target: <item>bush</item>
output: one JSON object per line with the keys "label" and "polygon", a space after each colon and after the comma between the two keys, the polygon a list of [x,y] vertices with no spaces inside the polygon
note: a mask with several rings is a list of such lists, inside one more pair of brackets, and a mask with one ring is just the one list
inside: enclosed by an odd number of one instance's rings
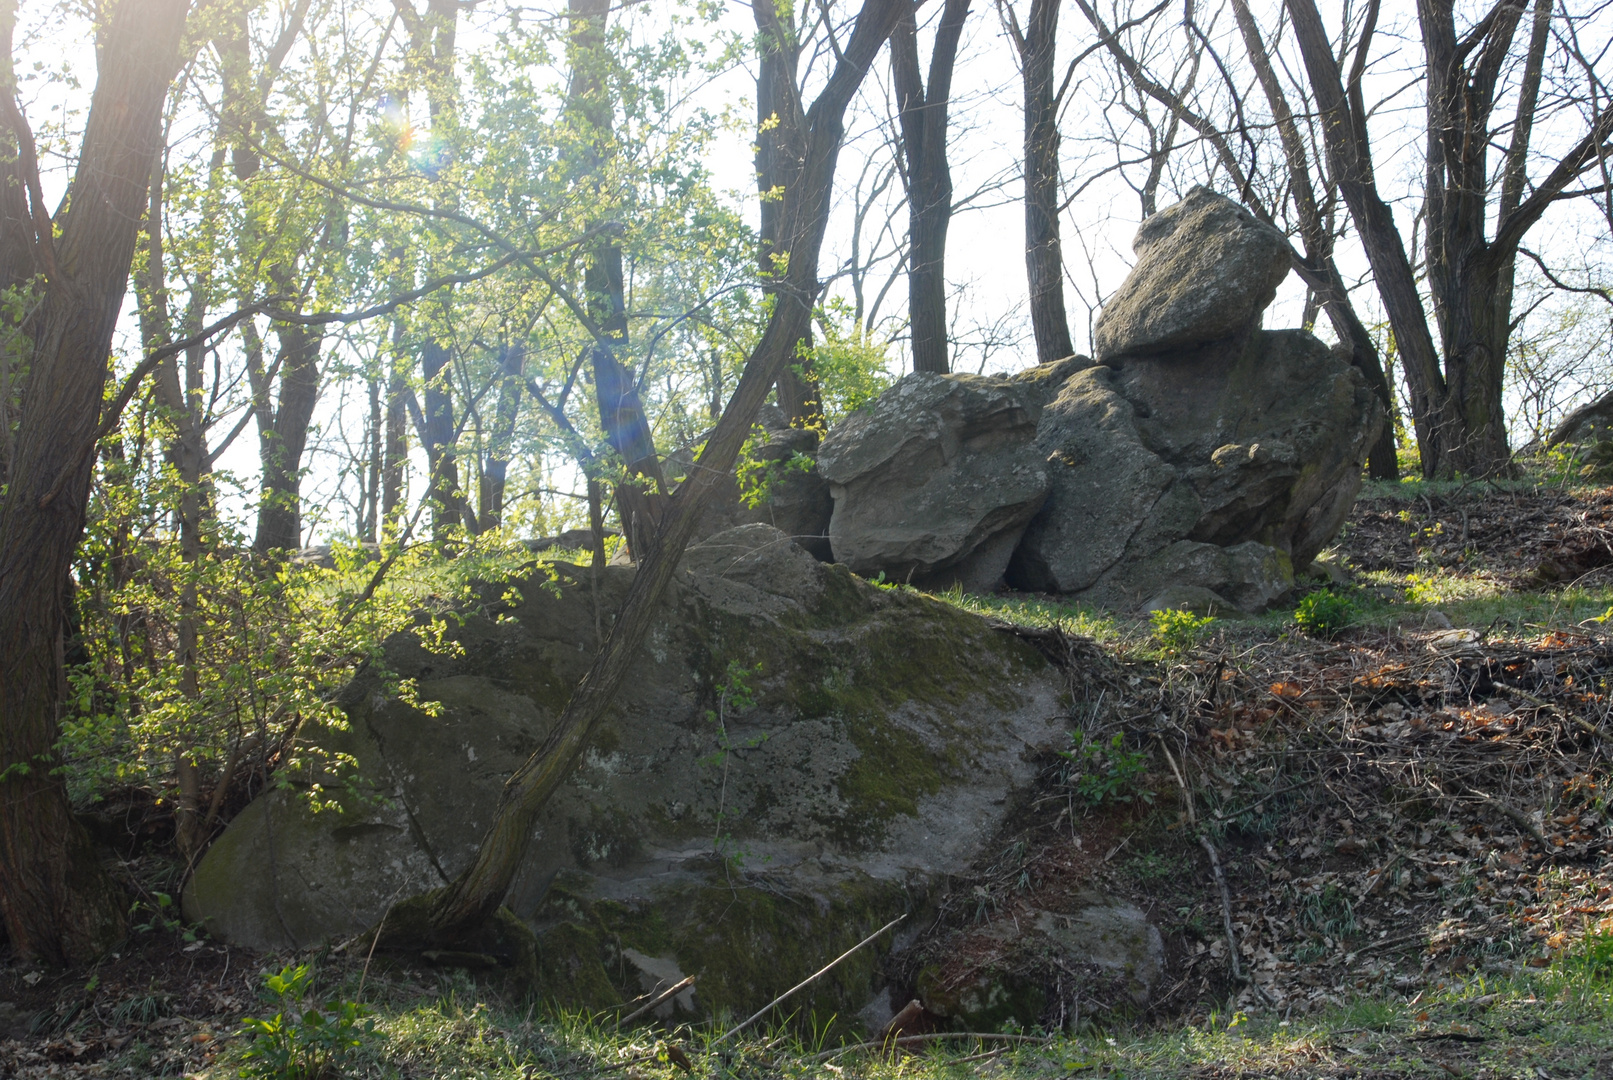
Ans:
{"label": "bush", "polygon": [[1140,800],[1152,804],[1155,793],[1144,786],[1148,769],[1148,755],[1142,751],[1127,751],[1122,734],[1116,733],[1107,744],[1089,739],[1083,732],[1071,732],[1072,748],[1058,753],[1071,764],[1068,770],[1068,778],[1075,797],[1090,808],[1095,808],[1104,803]]}
{"label": "bush", "polygon": [[354,1001],[335,999],[322,1006],[301,1004],[311,991],[312,977],[308,964],[284,967],[279,973],[264,977],[264,998],[278,1005],[279,1011],[269,1019],[247,1018],[241,1033],[252,1040],[242,1056],[247,1063],[239,1075],[262,1080],[317,1080],[336,1075],[348,1056],[375,1036],[375,1023],[366,1006]]}
{"label": "bush", "polygon": [[1301,630],[1312,636],[1331,639],[1351,623],[1355,612],[1354,604],[1347,598],[1324,589],[1318,589],[1304,597],[1295,611],[1294,616]]}
{"label": "bush", "polygon": [[1150,618],[1153,637],[1163,650],[1170,655],[1177,655],[1190,649],[1197,644],[1208,627],[1215,621],[1213,616],[1198,616],[1190,611],[1174,609],[1161,609],[1151,613]]}

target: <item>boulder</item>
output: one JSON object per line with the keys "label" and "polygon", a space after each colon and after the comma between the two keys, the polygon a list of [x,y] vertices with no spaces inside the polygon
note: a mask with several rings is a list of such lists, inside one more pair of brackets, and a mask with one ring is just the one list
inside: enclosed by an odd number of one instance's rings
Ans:
{"label": "boulder", "polygon": [[1613,392],[1609,392],[1575,409],[1553,429],[1546,442],[1547,448],[1565,444],[1593,444],[1613,439]]}
{"label": "boulder", "polygon": [[1025,908],[944,941],[945,957],[922,968],[916,980],[919,998],[927,1012],[969,1030],[995,1030],[1011,1023],[1023,1028],[1041,1023],[1049,1011],[1047,986],[1062,982],[1065,993],[1090,1009],[1099,1005],[1105,1013],[1146,1008],[1167,967],[1164,937],[1142,909],[1126,899],[1087,889],[1067,898],[1055,909]]}
{"label": "boulder", "polygon": [[1094,351],[1099,362],[1119,366],[1133,357],[1194,352],[1223,341],[1239,339],[1255,326],[1291,267],[1290,248],[1282,232],[1257,220],[1247,209],[1199,185],[1180,202],[1144,220],[1132,244],[1139,259],[1127,279],[1102,310],[1094,331]]}
{"label": "boulder", "polygon": [[[983,854],[1036,782],[1040,759],[1066,740],[1062,680],[1033,646],[970,615],[909,590],[881,589],[812,557],[773,527],[749,524],[690,547],[637,666],[573,775],[544,810],[506,904],[538,933],[542,992],[576,1008],[611,1006],[691,973],[699,979],[668,1011],[754,1010],[904,910],[916,928],[932,917],[942,885]],[[288,790],[270,790],[237,816],[203,858],[183,896],[185,914],[222,940],[259,948],[304,947],[345,938],[375,924],[396,900],[439,885],[466,867],[494,813],[504,781],[545,738],[628,591],[634,569],[607,567],[595,588],[588,570],[556,562],[514,585],[490,588],[484,608],[451,621],[450,641],[430,650],[412,633],[388,640],[384,664],[357,677],[339,696],[346,723],[307,730]],[[881,987],[878,966],[889,940],[850,959],[797,1003],[819,1015],[850,1016]]]}
{"label": "boulder", "polygon": [[937,588],[956,583],[971,591],[988,591],[998,584],[1024,527],[1040,508],[1048,492],[1047,468],[1035,441],[1042,407],[1069,373],[1091,363],[1083,358],[1072,358],[1009,378],[911,373],[831,432],[819,450],[818,469],[829,484],[835,506],[828,530],[834,558],[857,573]]}
{"label": "boulder", "polygon": [[1069,593],[1105,606],[1135,610],[1180,605],[1171,590],[1190,598],[1191,605],[1258,611],[1281,597],[1292,585],[1294,569],[1306,567],[1342,525],[1361,483],[1360,464],[1382,424],[1382,411],[1354,367],[1305,331],[1253,331],[1237,354],[1199,357],[1189,364],[1166,357],[1132,358],[1121,371],[1099,366],[1073,375],[1044,413],[1036,440],[1048,463],[1051,490],[1047,502],[1028,527],[1007,573],[1010,584],[1030,590]]}

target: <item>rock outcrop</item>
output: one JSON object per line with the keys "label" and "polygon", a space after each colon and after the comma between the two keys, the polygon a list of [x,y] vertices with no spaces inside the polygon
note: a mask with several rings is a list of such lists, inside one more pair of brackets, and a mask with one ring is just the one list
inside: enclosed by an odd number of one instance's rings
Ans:
{"label": "rock outcrop", "polygon": [[1381,409],[1352,365],[1306,331],[1262,331],[1259,319],[1291,264],[1286,238],[1222,196],[1197,187],[1184,200],[1144,222],[1137,235],[1138,264],[1097,322],[1098,366],[1076,359],[1007,378],[911,375],[826,439],[819,464],[835,499],[829,534],[835,557],[864,574],[989,590],[1000,573],[1016,588],[1068,594],[1109,607],[1141,611],[1164,606],[1259,610],[1278,600],[1342,525],[1360,485],[1360,466],[1383,421]]}
{"label": "rock outcrop", "polygon": [[1024,589],[1075,594],[1097,604],[1131,610],[1174,605],[1173,592],[1228,609],[1261,610],[1290,590],[1295,568],[1305,568],[1342,525],[1361,483],[1359,466],[1381,423],[1381,413],[1358,373],[1317,339],[1301,331],[1251,332],[1241,352],[1177,363],[1168,358],[1133,358],[1119,373],[1103,365],[1075,375],[1045,412],[1037,440],[1049,463],[1051,489],[1047,504],[1027,529],[1007,575],[1010,583]]}
{"label": "rock outcrop", "polygon": [[1026,525],[1041,507],[1049,492],[1049,476],[1035,437],[1044,406],[1065,376],[1090,362],[1077,358],[1008,378],[919,373],[908,376],[866,408],[850,416],[825,439],[818,456],[818,469],[828,482],[835,505],[828,532],[834,559],[858,573],[933,588],[959,583],[969,591],[987,591],[998,584]]}
{"label": "rock outcrop", "polygon": [[[1033,646],[966,613],[907,590],[880,589],[809,555],[774,528],[750,524],[690,547],[638,669],[576,772],[545,811],[507,904],[538,931],[545,993],[577,1006],[613,1006],[665,978],[699,975],[687,1008],[753,1010],[903,910],[921,925],[944,880],[968,871],[1036,780],[1041,756],[1066,743],[1062,680]],[[240,813],[206,854],[184,895],[184,912],[223,940],[259,947],[303,947],[348,936],[376,923],[394,900],[437,886],[466,866],[492,816],[503,782],[545,737],[631,584],[632,568],[608,567],[595,594],[587,570],[554,563],[557,580],[540,571],[517,585],[518,601],[493,600],[452,632],[452,647],[430,652],[408,633],[387,643],[385,667],[418,686],[418,706],[400,699],[377,674],[361,675],[341,696],[348,726],[311,732],[309,757],[346,755],[353,769],[286,775],[305,790],[269,791]],[[875,993],[881,944],[843,965],[800,1003],[822,1015],[853,1016]],[[312,781],[341,809],[312,810],[305,786]]]}
{"label": "rock outcrop", "polygon": [[1118,367],[1131,357],[1170,355],[1178,358],[1226,342],[1237,343],[1255,327],[1290,268],[1290,248],[1282,232],[1257,220],[1244,207],[1203,187],[1193,187],[1182,201],[1143,221],[1132,244],[1139,259],[1125,282],[1104,307],[1094,329],[1094,350],[1100,362]]}

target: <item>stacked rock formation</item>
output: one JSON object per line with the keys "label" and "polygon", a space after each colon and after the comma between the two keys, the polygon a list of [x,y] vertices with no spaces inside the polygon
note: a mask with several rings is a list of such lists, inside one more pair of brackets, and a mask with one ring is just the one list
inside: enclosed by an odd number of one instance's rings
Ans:
{"label": "stacked rock formation", "polygon": [[829,534],[834,557],[858,573],[987,590],[1003,581],[1020,589],[1069,594],[1107,607],[1144,610],[1167,606],[1257,610],[1277,601],[1340,527],[1360,486],[1360,465],[1383,420],[1380,407],[1351,365],[1306,331],[1263,331],[1260,319],[1291,264],[1286,238],[1226,198],[1196,187],[1182,202],[1144,221],[1135,241],[1138,263],[1097,321],[1098,364],[1078,357],[1007,378],[913,374],[831,434],[820,450],[819,468],[835,499]]}

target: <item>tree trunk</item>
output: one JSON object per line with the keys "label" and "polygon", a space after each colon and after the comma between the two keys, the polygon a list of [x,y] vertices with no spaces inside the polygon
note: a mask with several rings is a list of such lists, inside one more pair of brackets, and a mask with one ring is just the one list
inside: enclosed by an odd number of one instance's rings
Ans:
{"label": "tree trunk", "polygon": [[293,551],[301,547],[300,484],[308,432],[319,391],[319,360],[322,335],[312,327],[291,323],[277,323],[279,384],[278,402],[270,409],[267,386],[253,388],[261,398],[258,421],[261,491],[254,550],[263,553],[280,550]]}
{"label": "tree trunk", "polygon": [[[1328,317],[1337,336],[1350,350],[1352,364],[1359,370],[1387,413],[1392,415],[1394,400],[1372,337],[1355,312],[1335,260],[1333,234],[1324,219],[1312,184],[1310,155],[1246,0],[1232,0],[1235,17],[1249,56],[1272,112],[1284,151],[1292,196],[1300,222],[1301,239],[1305,249],[1306,280]],[[1369,454],[1368,470],[1373,479],[1394,480],[1399,478],[1393,426],[1387,423]]]}
{"label": "tree trunk", "polygon": [[[54,223],[43,208],[30,135],[20,113],[8,62],[0,92],[0,119],[13,141],[0,172],[31,195],[27,249],[44,281],[43,300],[23,328],[31,348],[0,520],[0,902],[10,943],[20,956],[55,963],[89,960],[119,940],[124,932],[124,900],[71,813],[56,746],[65,694],[62,660],[65,595],[73,552],[82,537],[113,334],[125,295],[138,229],[144,216],[153,162],[160,147],[162,107],[180,62],[179,43],[189,14],[189,0],[123,0],[111,12],[76,170]],[[14,6],[0,13],[9,62]],[[8,269],[24,261],[7,250]]]}
{"label": "tree trunk", "polygon": [[891,38],[893,80],[896,88],[909,211],[909,322],[914,371],[943,373],[950,371],[947,335],[945,261],[946,240],[952,212],[952,189],[947,150],[950,87],[959,43],[971,0],[947,0],[938,28],[930,62],[927,91],[919,67],[916,12],[905,13]]}
{"label": "tree trunk", "polygon": [[1024,153],[1026,248],[1030,311],[1039,364],[1060,360],[1074,353],[1065,306],[1062,254],[1058,213],[1061,191],[1059,160],[1058,104],[1055,85],[1056,34],[1060,0],[1032,0],[1028,20],[1022,34],[1014,21],[1009,28],[1019,55],[1024,93]]}
{"label": "tree trunk", "polygon": [[[499,908],[523,856],[538,813],[575,766],[621,683],[630,676],[658,605],[711,496],[731,472],[759,408],[809,326],[812,306],[821,287],[817,277],[819,253],[828,218],[835,165],[844,133],[844,111],[908,0],[865,0],[854,29],[829,80],[807,115],[796,110],[780,124],[800,124],[794,140],[805,150],[800,184],[784,192],[780,208],[779,249],[788,252],[788,269],[780,283],[779,300],[695,469],[671,498],[658,543],[637,572],[624,605],[605,644],[542,746],[506,783],[498,811],[471,867],[443,890],[422,899],[430,928],[444,940],[483,926]],[[779,16],[769,3],[757,3],[752,9],[763,37],[779,33]]]}
{"label": "tree trunk", "polygon": [[433,335],[421,345],[421,363],[424,380],[423,425],[421,435],[432,479],[426,496],[431,502],[434,541],[441,543],[464,524],[460,509],[460,484],[456,448],[457,444],[451,385],[451,355],[447,345]]}
{"label": "tree trunk", "polygon": [[[641,562],[655,541],[665,503],[666,482],[632,370],[622,364],[620,353],[629,343],[622,251],[614,236],[604,235],[594,244],[585,274],[588,313],[603,336],[590,349],[597,404],[604,435],[620,461],[623,473],[616,485],[617,508],[631,557]],[[569,0],[571,72],[566,109],[591,138],[591,149],[576,163],[586,177],[597,177],[610,155],[614,110],[605,76],[608,59],[604,39],[610,0]]]}
{"label": "tree trunk", "polygon": [[401,318],[394,321],[391,346],[387,353],[386,414],[379,531],[378,540],[387,537],[396,524],[404,492],[404,482],[408,456],[407,379],[408,366],[400,355],[404,332],[404,323]]}
{"label": "tree trunk", "polygon": [[1330,170],[1351,213],[1393,329],[1412,396],[1412,409],[1425,475],[1440,475],[1451,470],[1445,449],[1458,423],[1448,408],[1448,395],[1437,352],[1423,312],[1415,276],[1390,209],[1377,192],[1364,110],[1360,105],[1358,81],[1348,93],[1314,0],[1286,0],[1321,119]]}
{"label": "tree trunk", "polygon": [[499,527],[503,517],[507,470],[521,396],[526,351],[524,342],[516,341],[505,345],[501,357],[501,384],[493,425],[481,471],[478,495],[478,526],[483,531]]}
{"label": "tree trunk", "polygon": [[[797,79],[801,49],[793,24],[769,8],[759,16],[769,26],[758,34],[759,70],[757,85],[758,128],[755,159],[758,188],[761,197],[757,257],[765,294],[777,297],[789,265],[778,258],[789,250],[788,224],[783,197],[800,186],[807,154],[802,142],[804,117]],[[776,400],[793,425],[811,429],[821,426],[821,392],[811,366],[810,353],[802,357],[798,344],[797,354],[781,368],[776,378]]]}

